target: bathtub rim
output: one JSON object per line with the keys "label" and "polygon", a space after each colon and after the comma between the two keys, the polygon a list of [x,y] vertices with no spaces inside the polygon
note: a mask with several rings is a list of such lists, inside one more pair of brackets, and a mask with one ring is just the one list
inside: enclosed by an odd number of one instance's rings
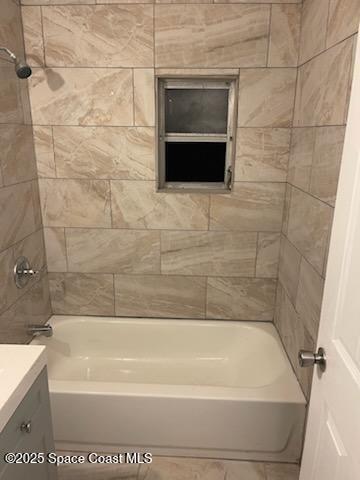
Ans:
{"label": "bathtub rim", "polygon": [[[153,397],[207,399],[237,401],[245,401],[275,403],[288,403],[306,405],[306,400],[281,341],[280,337],[273,323],[269,322],[225,320],[152,318],[138,317],[129,317],[54,315],[47,321],[54,327],[54,335],[56,335],[56,325],[70,324],[74,321],[84,323],[91,321],[95,322],[128,323],[136,322],[140,324],[145,323],[161,324],[169,321],[173,324],[190,325],[199,324],[206,327],[208,325],[222,327],[226,324],[238,327],[250,327],[261,330],[273,337],[284,358],[286,365],[284,372],[274,382],[264,386],[252,387],[236,387],[178,384],[107,382],[78,380],[53,380],[49,375],[49,386],[51,392],[58,393],[98,395],[107,395],[140,397],[144,396]],[[30,343],[44,345],[41,338],[35,339]],[[51,342],[51,338],[46,340]]]}

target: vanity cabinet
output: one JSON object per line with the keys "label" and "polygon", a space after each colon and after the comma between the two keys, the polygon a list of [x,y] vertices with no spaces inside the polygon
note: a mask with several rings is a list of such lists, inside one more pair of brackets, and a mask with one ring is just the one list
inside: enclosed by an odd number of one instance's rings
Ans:
{"label": "vanity cabinet", "polygon": [[4,458],[5,454],[9,452],[43,452],[46,457],[46,453],[55,451],[53,438],[46,367],[44,368],[39,375],[5,426],[0,434],[0,480],[57,480],[57,474],[56,466],[48,463],[45,458],[43,463],[32,463],[9,464],[5,463]]}

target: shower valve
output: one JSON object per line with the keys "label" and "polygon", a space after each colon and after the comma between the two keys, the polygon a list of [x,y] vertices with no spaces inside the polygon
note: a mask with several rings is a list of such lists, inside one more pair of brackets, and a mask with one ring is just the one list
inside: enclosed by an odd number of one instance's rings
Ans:
{"label": "shower valve", "polygon": [[24,288],[28,283],[32,277],[36,276],[40,272],[33,270],[30,266],[29,261],[26,257],[22,256],[16,260],[14,268],[14,280],[18,288]]}

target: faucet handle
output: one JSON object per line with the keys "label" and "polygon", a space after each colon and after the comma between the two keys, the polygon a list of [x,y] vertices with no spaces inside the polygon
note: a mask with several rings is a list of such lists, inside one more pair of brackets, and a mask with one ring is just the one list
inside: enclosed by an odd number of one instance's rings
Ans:
{"label": "faucet handle", "polygon": [[35,270],[31,268],[29,261],[25,256],[21,256],[15,261],[14,272],[14,280],[18,288],[23,288],[27,285],[31,278],[39,274],[41,272]]}

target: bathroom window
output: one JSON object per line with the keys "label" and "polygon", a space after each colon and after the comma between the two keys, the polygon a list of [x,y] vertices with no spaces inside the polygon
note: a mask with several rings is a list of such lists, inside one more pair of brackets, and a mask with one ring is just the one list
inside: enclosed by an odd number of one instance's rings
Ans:
{"label": "bathroom window", "polygon": [[169,190],[226,191],[231,189],[232,182],[233,160],[235,144],[235,132],[236,102],[235,95],[236,78],[209,79],[157,78],[157,128],[158,140],[157,157],[158,189],[163,190]]}

